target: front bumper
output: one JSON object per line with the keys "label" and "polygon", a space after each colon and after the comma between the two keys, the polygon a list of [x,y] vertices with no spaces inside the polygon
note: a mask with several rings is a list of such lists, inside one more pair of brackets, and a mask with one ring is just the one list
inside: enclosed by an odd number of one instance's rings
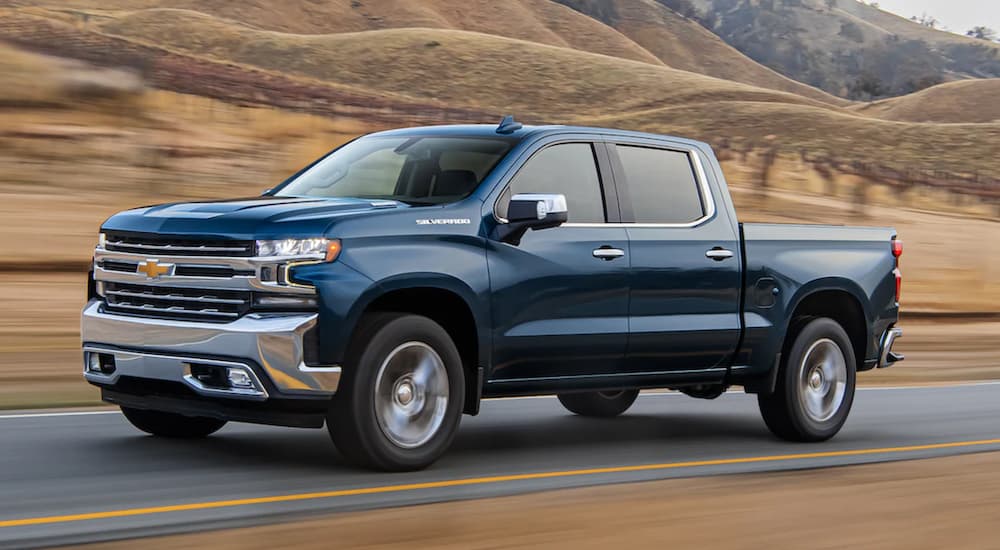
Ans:
{"label": "front bumper", "polygon": [[[338,365],[318,366],[306,364],[306,336],[316,326],[318,316],[313,313],[289,314],[249,314],[229,323],[221,324],[126,316],[102,312],[102,300],[93,300],[82,310],[81,335],[84,352],[84,375],[87,380],[103,387],[113,387],[124,377],[182,383],[201,397],[265,401],[272,398],[329,397],[337,391],[342,369]],[[251,382],[251,386],[241,388],[207,385],[192,374],[192,368],[217,368],[244,371]],[[91,353],[114,357],[114,371],[96,372],[87,367]]]}

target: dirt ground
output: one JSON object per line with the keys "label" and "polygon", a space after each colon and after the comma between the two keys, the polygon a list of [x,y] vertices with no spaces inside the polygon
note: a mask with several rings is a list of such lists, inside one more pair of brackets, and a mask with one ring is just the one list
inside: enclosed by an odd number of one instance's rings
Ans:
{"label": "dirt ground", "polygon": [[[143,547],[180,549],[363,548],[369,549],[408,548],[466,549],[483,548],[604,548],[821,549],[861,548],[870,549],[998,549],[996,530],[1000,509],[1000,452],[944,458],[792,472],[683,479],[556,491],[500,498],[436,504],[334,515],[306,521],[142,540]],[[86,547],[113,550],[135,548],[135,540]]]}

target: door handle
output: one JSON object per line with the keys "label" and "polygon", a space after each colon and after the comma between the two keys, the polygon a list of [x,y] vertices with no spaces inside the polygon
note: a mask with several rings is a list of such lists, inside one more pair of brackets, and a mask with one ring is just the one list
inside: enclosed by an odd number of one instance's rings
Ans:
{"label": "door handle", "polygon": [[722,261],[730,258],[734,255],[732,251],[719,247],[715,247],[705,252],[705,256],[716,261]]}
{"label": "door handle", "polygon": [[594,257],[607,261],[610,261],[625,255],[625,250],[614,248],[603,248],[594,249],[592,253]]}

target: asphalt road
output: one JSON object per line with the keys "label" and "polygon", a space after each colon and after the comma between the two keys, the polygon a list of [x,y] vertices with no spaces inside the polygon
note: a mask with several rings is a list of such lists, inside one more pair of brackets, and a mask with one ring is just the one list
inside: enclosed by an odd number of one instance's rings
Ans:
{"label": "asphalt road", "polygon": [[232,424],[207,440],[195,442],[161,440],[140,434],[116,412],[0,415],[0,547],[19,548],[254,524],[319,513],[502,495],[557,488],[691,476],[818,467],[937,456],[1000,449],[1000,384],[860,390],[846,427],[834,440],[820,444],[793,444],[775,440],[764,427],[753,397],[731,392],[714,401],[695,400],[678,394],[643,394],[627,415],[614,419],[586,419],[568,414],[553,397],[487,401],[479,417],[465,417],[453,448],[440,462],[424,472],[384,475],[344,467],[324,430],[302,430]]}

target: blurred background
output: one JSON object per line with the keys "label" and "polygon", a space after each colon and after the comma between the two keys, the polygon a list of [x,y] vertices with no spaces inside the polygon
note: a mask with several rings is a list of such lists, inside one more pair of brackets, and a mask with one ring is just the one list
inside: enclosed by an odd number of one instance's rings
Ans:
{"label": "blurred background", "polygon": [[1000,345],[1000,92],[1000,45],[995,40],[1000,14],[977,0],[934,3],[951,19],[943,22],[922,7],[929,2],[886,1],[886,8],[854,0],[282,0],[0,0],[0,304],[0,409],[96,404],[98,394],[81,380],[77,317],[85,295],[85,277],[100,223],[117,210],[153,203],[257,195],[313,159],[362,132],[410,125],[496,121],[507,113],[524,122],[621,127],[701,139],[717,148],[743,221],[809,222],[895,226],[906,245],[903,261],[904,364],[864,380],[884,384],[998,378],[990,356]]}

